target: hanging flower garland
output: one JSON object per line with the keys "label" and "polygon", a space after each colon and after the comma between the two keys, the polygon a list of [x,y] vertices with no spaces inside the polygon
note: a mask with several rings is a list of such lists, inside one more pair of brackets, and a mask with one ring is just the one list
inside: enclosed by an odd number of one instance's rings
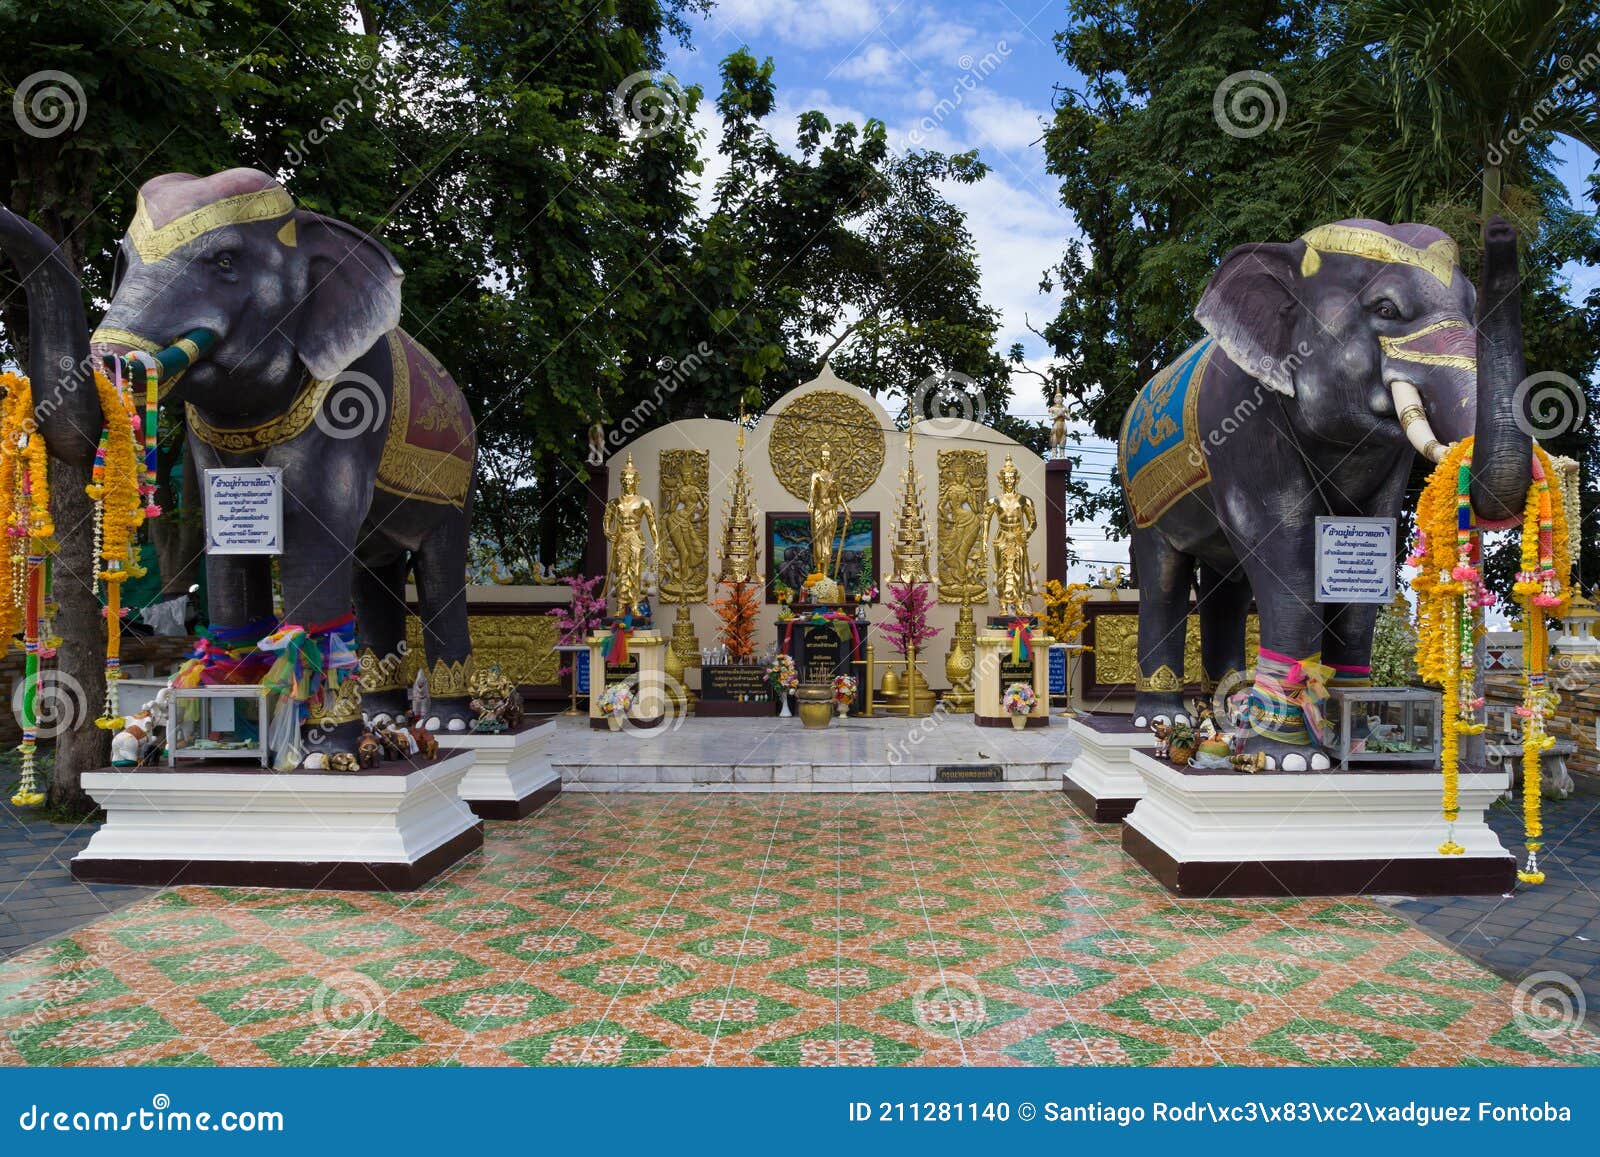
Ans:
{"label": "hanging flower garland", "polygon": [[18,748],[21,758],[20,786],[10,801],[17,807],[37,807],[46,800],[37,783],[37,693],[41,660],[54,653],[48,625],[48,552],[54,547],[44,440],[35,427],[30,382],[17,374],[0,374],[0,510],[5,513],[10,563],[0,574],[0,630],[8,640],[19,628],[23,631],[25,659],[21,722],[23,738]]}
{"label": "hanging flower garland", "polygon": [[[1473,438],[1468,437],[1452,446],[1430,476],[1417,510],[1417,544],[1408,562],[1418,569],[1412,585],[1418,596],[1418,670],[1423,679],[1441,685],[1443,696],[1441,768],[1443,779],[1442,812],[1449,829],[1438,851],[1447,855],[1465,852],[1453,836],[1459,813],[1460,736],[1482,733],[1486,726],[1478,715],[1485,701],[1473,695],[1475,643],[1483,631],[1483,610],[1495,601],[1482,579],[1482,530],[1510,528],[1516,522],[1492,523],[1476,519],[1470,501]],[[1517,874],[1524,883],[1536,884],[1545,880],[1536,860],[1542,836],[1539,755],[1555,742],[1545,731],[1545,720],[1558,701],[1546,682],[1546,614],[1558,614],[1569,598],[1570,550],[1565,512],[1549,486],[1554,473],[1549,455],[1535,444],[1532,475],[1522,518],[1521,561],[1513,592],[1523,609],[1524,651],[1523,754],[1526,868]]]}
{"label": "hanging flower garland", "polygon": [[96,553],[100,563],[95,577],[106,585],[106,694],[102,713],[95,724],[107,730],[120,730],[125,721],[116,714],[116,684],[120,677],[121,582],[146,573],[138,564],[134,534],[146,518],[141,460],[145,434],[132,389],[123,389],[97,370],[94,377],[102,413],[108,418],[101,434],[90,482],[85,490],[94,503]]}

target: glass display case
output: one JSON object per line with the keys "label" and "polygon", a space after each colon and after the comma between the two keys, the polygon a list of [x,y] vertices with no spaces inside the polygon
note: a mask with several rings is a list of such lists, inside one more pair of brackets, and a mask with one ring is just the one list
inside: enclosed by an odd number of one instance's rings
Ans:
{"label": "glass display case", "polygon": [[1328,706],[1330,718],[1337,729],[1334,753],[1335,767],[1402,764],[1438,767],[1440,758],[1441,732],[1441,695],[1426,688],[1371,688],[1331,689]]}
{"label": "glass display case", "polygon": [[168,763],[175,767],[183,760],[227,759],[232,761],[257,760],[263,768],[269,763],[268,740],[271,716],[268,691],[259,685],[217,685],[173,689],[167,729]]}

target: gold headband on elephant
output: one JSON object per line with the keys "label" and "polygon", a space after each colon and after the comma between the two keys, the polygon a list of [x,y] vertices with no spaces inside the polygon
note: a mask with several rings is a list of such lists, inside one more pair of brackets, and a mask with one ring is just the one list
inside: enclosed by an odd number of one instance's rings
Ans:
{"label": "gold headband on elephant", "polygon": [[1375,261],[1410,265],[1428,272],[1447,288],[1451,283],[1460,258],[1455,243],[1447,238],[1436,240],[1425,248],[1420,248],[1376,230],[1346,224],[1328,224],[1313,229],[1302,236],[1306,246],[1301,268],[1302,276],[1311,277],[1321,268],[1321,252],[1336,253],[1367,258]]}
{"label": "gold headband on elephant", "polygon": [[[224,198],[190,211],[159,227],[155,227],[142,193],[138,198],[135,215],[127,233],[128,239],[143,262],[159,261],[179,247],[207,233],[224,226],[271,220],[292,214],[296,206],[292,198],[282,187],[271,187]],[[297,242],[292,218],[279,233],[278,238],[284,245],[293,246]]]}

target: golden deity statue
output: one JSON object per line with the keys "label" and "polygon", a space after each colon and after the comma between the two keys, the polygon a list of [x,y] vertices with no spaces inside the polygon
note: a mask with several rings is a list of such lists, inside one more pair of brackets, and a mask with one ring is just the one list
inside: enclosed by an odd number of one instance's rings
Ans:
{"label": "golden deity statue", "polygon": [[837,536],[842,551],[844,539],[848,536],[851,516],[839,484],[832,471],[831,448],[825,444],[822,448],[818,465],[811,474],[808,491],[808,506],[812,547],[812,571],[830,578],[835,577],[839,560],[834,548]]}
{"label": "golden deity statue", "polygon": [[[986,556],[992,541],[996,597],[1002,614],[1025,617],[1031,614],[1032,594],[1032,567],[1029,561],[1028,541],[1037,524],[1035,508],[1031,499],[1016,492],[1020,474],[1009,454],[997,474],[1001,493],[990,498],[984,506],[983,523],[984,552]],[[991,540],[990,528],[998,518],[998,531]]]}
{"label": "golden deity statue", "polygon": [[973,450],[940,451],[940,492],[938,501],[940,572],[940,595],[944,602],[981,601],[986,597],[984,559],[986,551],[982,542],[982,513],[986,488],[984,477],[986,469],[984,452]]}
{"label": "golden deity statue", "polygon": [[643,531],[647,526],[652,544],[659,544],[655,508],[651,502],[637,493],[639,478],[630,453],[620,476],[622,494],[608,501],[602,529],[610,545],[610,564],[607,575],[606,592],[615,601],[617,616],[622,617],[638,613],[640,603],[645,600],[644,577],[645,544]]}

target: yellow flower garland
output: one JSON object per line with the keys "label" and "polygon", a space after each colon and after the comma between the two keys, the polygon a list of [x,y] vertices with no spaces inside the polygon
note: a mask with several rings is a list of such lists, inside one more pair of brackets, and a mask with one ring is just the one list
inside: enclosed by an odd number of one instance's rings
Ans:
{"label": "yellow flower garland", "polygon": [[[1465,850],[1454,840],[1454,824],[1459,814],[1459,738],[1485,730],[1476,713],[1483,703],[1463,694],[1463,678],[1472,674],[1474,644],[1483,631],[1481,608],[1488,603],[1480,575],[1481,535],[1467,501],[1473,440],[1470,436],[1452,446],[1430,476],[1417,508],[1420,551],[1409,560],[1418,568],[1411,585],[1418,595],[1418,670],[1423,679],[1441,685],[1443,696],[1441,763],[1443,783],[1441,810],[1449,828],[1440,853],[1460,854]],[[1558,700],[1545,681],[1546,615],[1557,615],[1570,598],[1570,546],[1566,512],[1550,482],[1556,477],[1549,455],[1535,443],[1534,452],[1539,469],[1528,490],[1522,519],[1521,566],[1513,591],[1523,610],[1525,636],[1523,730],[1524,816],[1528,866],[1518,878],[1534,885],[1545,878],[1536,865],[1542,830],[1539,762],[1541,753],[1554,743],[1544,730],[1544,718]]]}
{"label": "yellow flower garland", "polygon": [[121,391],[99,371],[95,372],[95,383],[106,424],[102,431],[94,471],[85,492],[95,501],[97,553],[102,565],[95,576],[106,584],[106,692],[103,710],[96,723],[104,729],[119,730],[125,721],[115,713],[116,684],[120,676],[121,582],[146,573],[138,566],[134,534],[147,515],[140,488],[144,473],[141,464],[142,436],[140,419],[132,389]]}
{"label": "yellow flower garland", "polygon": [[50,512],[46,445],[35,425],[30,380],[15,374],[0,373],[0,510],[9,520],[5,530],[10,541],[7,564],[0,572],[0,637],[8,640],[20,630],[24,633],[25,666],[20,720],[23,732],[20,784],[10,803],[18,807],[35,807],[45,802],[45,794],[37,789],[35,711],[40,659],[48,653],[49,640],[41,641],[41,617],[48,618],[45,555],[52,547],[53,524]]}

